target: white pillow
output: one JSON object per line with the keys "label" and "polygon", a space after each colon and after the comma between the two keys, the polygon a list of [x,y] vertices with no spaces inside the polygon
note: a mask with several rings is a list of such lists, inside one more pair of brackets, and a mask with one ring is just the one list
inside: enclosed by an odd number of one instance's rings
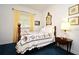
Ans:
{"label": "white pillow", "polygon": [[47,33],[54,33],[54,27],[50,25],[46,26],[40,30],[42,31],[40,32]]}
{"label": "white pillow", "polygon": [[30,33],[29,29],[27,27],[23,27],[22,29],[21,27],[21,36],[24,35],[29,35]]}

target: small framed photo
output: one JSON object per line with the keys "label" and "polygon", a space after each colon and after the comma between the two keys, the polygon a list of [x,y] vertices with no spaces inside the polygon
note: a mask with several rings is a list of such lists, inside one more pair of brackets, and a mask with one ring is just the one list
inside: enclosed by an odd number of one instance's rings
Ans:
{"label": "small framed photo", "polygon": [[71,25],[79,25],[79,16],[74,16],[76,17],[72,17],[68,19],[68,21],[70,24]]}
{"label": "small framed photo", "polygon": [[79,13],[79,4],[77,4],[75,5],[70,7],[68,11],[69,15],[73,15]]}
{"label": "small framed photo", "polygon": [[35,25],[40,25],[40,21],[35,21]]}

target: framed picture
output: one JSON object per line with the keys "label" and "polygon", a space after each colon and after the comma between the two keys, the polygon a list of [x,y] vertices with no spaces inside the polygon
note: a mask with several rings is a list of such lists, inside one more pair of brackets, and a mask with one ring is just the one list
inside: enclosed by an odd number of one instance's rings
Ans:
{"label": "framed picture", "polygon": [[73,15],[79,13],[79,4],[75,5],[69,8],[69,13],[68,11],[69,15]]}
{"label": "framed picture", "polygon": [[46,25],[52,25],[52,17],[48,11],[48,13],[46,19]]}
{"label": "framed picture", "polygon": [[35,21],[35,25],[40,25],[40,21]]}
{"label": "framed picture", "polygon": [[79,25],[79,16],[74,16],[76,17],[72,17],[68,19],[68,22],[72,25]]}

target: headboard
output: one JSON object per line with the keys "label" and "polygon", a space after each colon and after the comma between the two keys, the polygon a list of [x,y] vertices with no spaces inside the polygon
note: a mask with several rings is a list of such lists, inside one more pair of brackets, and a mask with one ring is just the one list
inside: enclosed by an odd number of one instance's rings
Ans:
{"label": "headboard", "polygon": [[56,26],[54,26],[54,36],[56,40]]}
{"label": "headboard", "polygon": [[[21,38],[21,24],[18,24],[18,42]],[[56,40],[56,26],[54,26],[54,36]]]}

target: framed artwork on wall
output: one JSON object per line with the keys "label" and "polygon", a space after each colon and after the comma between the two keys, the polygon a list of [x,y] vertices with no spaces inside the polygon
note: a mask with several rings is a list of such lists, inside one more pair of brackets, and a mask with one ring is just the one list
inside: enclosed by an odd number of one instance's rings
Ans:
{"label": "framed artwork on wall", "polygon": [[76,17],[72,17],[68,19],[68,21],[70,24],[71,25],[79,25],[79,16],[74,16]]}
{"label": "framed artwork on wall", "polygon": [[46,18],[46,25],[52,25],[52,15],[50,15],[49,11]]}
{"label": "framed artwork on wall", "polygon": [[35,25],[40,25],[40,21],[35,21]]}
{"label": "framed artwork on wall", "polygon": [[79,13],[79,4],[77,4],[75,5],[70,7],[68,11],[69,15],[73,15]]}

